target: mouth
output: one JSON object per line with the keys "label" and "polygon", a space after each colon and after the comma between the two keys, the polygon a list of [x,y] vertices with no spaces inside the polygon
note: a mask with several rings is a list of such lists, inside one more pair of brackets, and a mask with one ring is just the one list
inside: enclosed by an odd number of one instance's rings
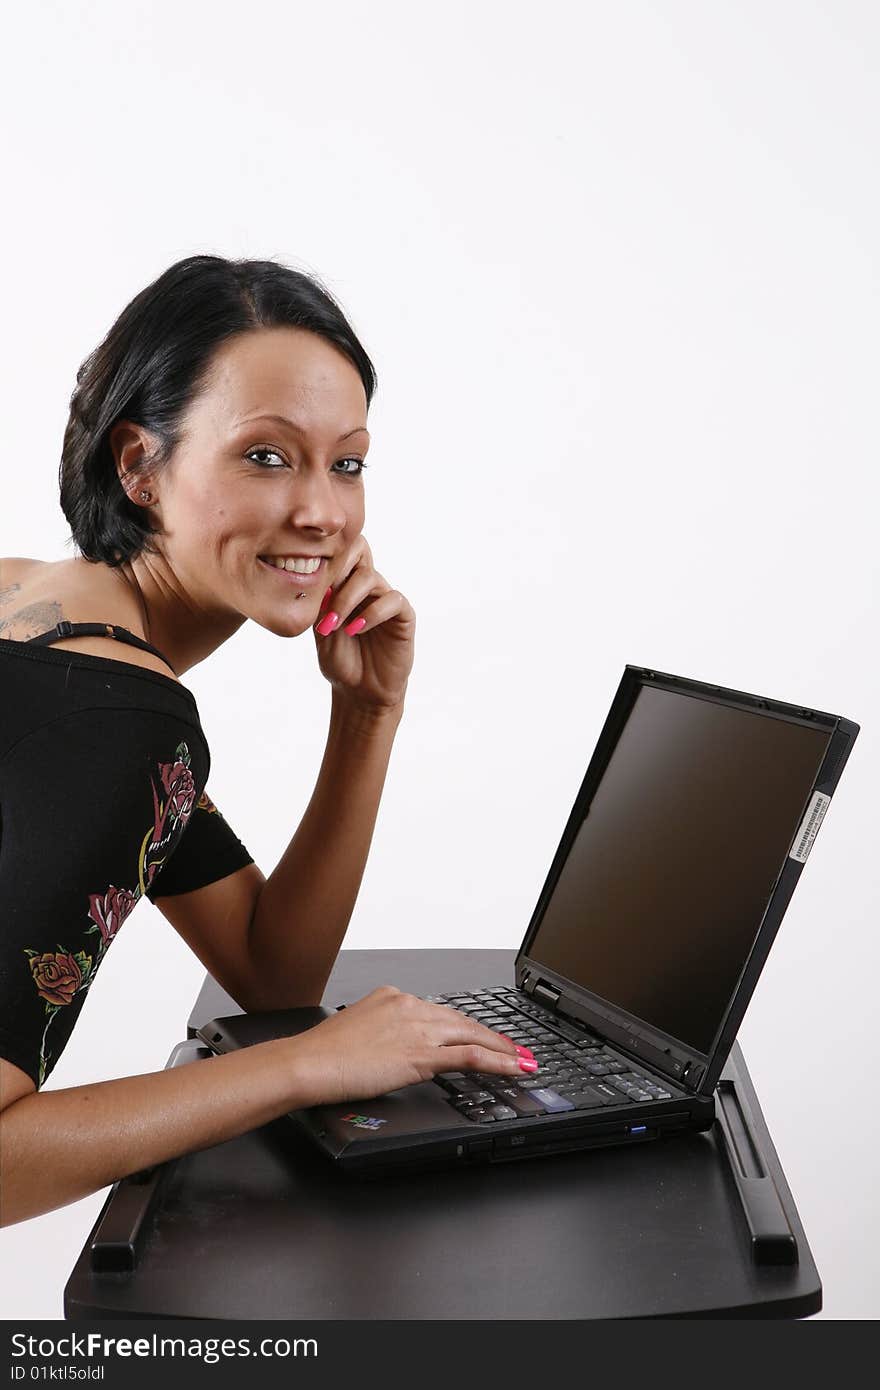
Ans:
{"label": "mouth", "polygon": [[327,556],[320,557],[320,562],[316,570],[311,573],[304,573],[280,568],[261,556],[257,556],[258,560],[261,566],[277,576],[280,580],[298,584],[302,588],[318,585],[324,581],[327,564]]}

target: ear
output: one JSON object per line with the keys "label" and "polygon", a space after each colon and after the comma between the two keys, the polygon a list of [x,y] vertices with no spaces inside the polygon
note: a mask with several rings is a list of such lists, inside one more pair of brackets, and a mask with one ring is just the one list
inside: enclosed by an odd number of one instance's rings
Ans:
{"label": "ear", "polygon": [[140,496],[141,490],[153,492],[150,475],[138,466],[149,456],[153,442],[152,437],[143,427],[122,419],[116,422],[111,429],[108,440],[120,482],[130,501],[140,506],[145,504]]}

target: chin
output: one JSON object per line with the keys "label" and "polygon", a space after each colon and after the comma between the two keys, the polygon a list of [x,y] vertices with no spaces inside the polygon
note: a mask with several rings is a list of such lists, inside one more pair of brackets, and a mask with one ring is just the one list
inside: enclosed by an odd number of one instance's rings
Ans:
{"label": "chin", "polygon": [[303,612],[290,614],[287,622],[280,626],[279,621],[276,617],[272,623],[261,624],[279,637],[296,637],[308,630],[317,619],[317,614],[313,615],[307,611],[303,602]]}

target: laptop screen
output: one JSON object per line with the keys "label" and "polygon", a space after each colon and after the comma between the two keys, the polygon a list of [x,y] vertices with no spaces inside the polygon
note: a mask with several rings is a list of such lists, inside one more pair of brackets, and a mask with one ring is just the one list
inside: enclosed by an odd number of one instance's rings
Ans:
{"label": "laptop screen", "polygon": [[752,712],[688,694],[641,686],[528,950],[529,958],[707,1056],[756,938],[772,890],[794,839],[831,734],[769,713]]}

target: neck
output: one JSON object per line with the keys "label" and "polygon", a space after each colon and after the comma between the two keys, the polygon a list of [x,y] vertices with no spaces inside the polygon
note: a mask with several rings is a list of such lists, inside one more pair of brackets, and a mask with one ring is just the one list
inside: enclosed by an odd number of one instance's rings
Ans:
{"label": "neck", "polygon": [[165,656],[179,676],[204,660],[235,633],[245,620],[244,615],[204,608],[187,593],[165,563],[139,557],[132,562],[126,562],[111,572],[136,604],[145,639]]}

